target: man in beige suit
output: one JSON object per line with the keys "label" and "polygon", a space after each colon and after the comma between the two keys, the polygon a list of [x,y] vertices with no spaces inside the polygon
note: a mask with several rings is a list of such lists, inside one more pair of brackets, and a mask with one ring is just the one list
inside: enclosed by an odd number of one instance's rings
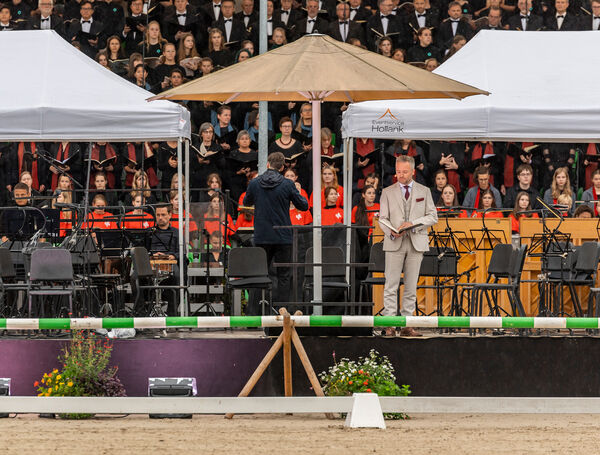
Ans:
{"label": "man in beige suit", "polygon": [[[382,314],[388,316],[395,316],[397,312],[397,296],[402,272],[404,272],[404,289],[401,313],[404,317],[414,314],[416,302],[416,290],[423,253],[429,250],[428,241],[428,227],[438,222],[437,211],[430,190],[426,187],[414,181],[415,163],[413,157],[402,155],[396,158],[396,172],[397,182],[383,190],[380,202],[380,220],[384,220],[399,230],[421,224],[419,226],[397,234],[380,222],[381,228],[385,235],[383,249],[385,253],[385,269],[384,308]],[[405,327],[400,332],[400,336],[422,336],[412,328]],[[387,336],[395,336],[395,329],[390,327],[383,333]]]}

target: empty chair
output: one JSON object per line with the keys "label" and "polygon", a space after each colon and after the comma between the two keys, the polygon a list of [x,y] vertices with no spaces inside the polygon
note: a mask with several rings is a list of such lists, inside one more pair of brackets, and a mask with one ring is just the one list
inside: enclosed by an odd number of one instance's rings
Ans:
{"label": "empty chair", "polygon": [[367,294],[365,298],[370,299],[371,293],[367,292],[373,289],[371,287],[378,285],[385,285],[385,276],[377,277],[374,276],[375,273],[379,273],[383,274],[385,271],[385,253],[383,250],[383,242],[373,243],[370,250],[368,272],[367,278],[361,281],[359,291],[360,302],[367,301],[363,299],[366,290]]}
{"label": "empty chair", "polygon": [[[57,317],[61,316],[70,317],[73,313],[73,300],[74,284],[73,267],[70,252],[65,249],[59,248],[45,248],[33,250],[31,257],[30,276],[28,294],[29,307],[28,308],[30,317],[32,313],[32,305],[34,297],[51,297],[50,302],[50,316]],[[67,314],[64,307],[54,304],[54,296],[58,302],[61,297],[67,297],[69,304]],[[40,305],[40,316],[44,315],[44,301]]]}
{"label": "empty chair", "polygon": [[[261,291],[261,300],[262,314],[265,315],[265,307],[268,303],[270,307],[269,314],[272,309],[272,301],[270,304],[266,299],[266,292],[271,291],[272,283],[268,271],[267,256],[265,250],[259,247],[232,248],[229,253],[227,275],[227,286],[232,289],[257,289]],[[255,312],[253,308],[250,312]]]}
{"label": "empty chair", "polygon": [[18,283],[16,270],[12,258],[11,251],[6,248],[0,248],[0,289],[2,301],[0,305],[0,316],[5,317],[14,317],[18,316],[17,299],[16,293],[20,291],[26,292],[29,289],[27,283]]}
{"label": "empty chair", "polygon": [[[328,290],[329,292],[323,292],[323,306],[347,306],[349,290],[350,286],[346,279],[345,255],[342,249],[338,247],[322,247],[322,285],[324,291]],[[313,249],[312,247],[307,250],[306,259],[304,289],[305,294],[313,289],[314,266],[310,264],[314,263],[313,256]],[[339,291],[343,292],[343,302],[337,301]],[[308,295],[305,296],[305,301],[309,300]],[[355,312],[354,305],[351,312]]]}
{"label": "empty chair", "polygon": [[[596,242],[584,242],[579,249],[576,261],[572,270],[571,276],[563,280],[569,289],[576,316],[583,316],[580,300],[576,288],[581,286],[590,287],[594,286],[596,279],[597,270],[600,259],[600,245]],[[593,306],[593,299],[588,299],[588,314],[590,317]]]}

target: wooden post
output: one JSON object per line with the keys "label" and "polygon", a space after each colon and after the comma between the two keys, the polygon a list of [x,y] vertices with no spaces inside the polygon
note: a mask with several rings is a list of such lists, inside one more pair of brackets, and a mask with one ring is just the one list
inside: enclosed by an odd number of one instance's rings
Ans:
{"label": "wooden post", "polygon": [[292,343],[291,341],[293,329],[290,315],[287,311],[283,314],[283,356],[284,378],[285,397],[290,397],[293,395],[292,388]]}
{"label": "wooden post", "polygon": [[[277,339],[274,344],[267,353],[242,390],[237,397],[247,397],[250,393],[256,384],[275,356],[281,348],[283,344],[283,332]],[[233,417],[234,413],[229,413],[225,415],[225,418],[230,419]]]}

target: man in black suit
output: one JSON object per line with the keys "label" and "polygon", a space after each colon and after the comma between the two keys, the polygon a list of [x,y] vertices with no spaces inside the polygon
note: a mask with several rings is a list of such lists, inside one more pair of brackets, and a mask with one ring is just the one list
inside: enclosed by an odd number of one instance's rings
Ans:
{"label": "man in black suit", "polygon": [[[318,16],[328,21],[332,21],[335,16],[336,0],[318,0]],[[303,0],[303,4],[305,8],[307,8],[306,1],[307,0]]]}
{"label": "man in black suit", "polygon": [[211,24],[217,20],[221,17],[221,0],[212,0],[205,4],[200,7],[200,12],[203,17],[202,19],[205,24]]}
{"label": "man in black suit", "polygon": [[327,21],[318,15],[319,11],[319,0],[307,0],[306,7],[307,5],[307,17],[295,22],[294,39],[297,39],[305,35],[315,33],[326,33],[329,27],[329,25]]}
{"label": "man in black suit", "polygon": [[11,11],[9,7],[5,5],[0,5],[0,31],[10,31],[18,29],[17,25],[12,19]]}
{"label": "man in black suit", "polygon": [[238,18],[234,17],[234,0],[222,0],[221,5],[221,15],[217,21],[213,22],[212,27],[220,29],[222,31],[225,38],[225,43],[232,43],[227,47],[235,52],[241,47],[241,42],[248,38],[248,34],[243,20]]}
{"label": "man in black suit", "polygon": [[532,0],[519,0],[517,6],[519,13],[510,17],[507,22],[510,30],[535,31],[541,30],[544,26],[542,17],[532,13]]}
{"label": "man in black suit", "polygon": [[53,0],[40,0],[39,5],[39,13],[35,13],[30,19],[28,28],[31,30],[55,30],[60,35],[64,37],[64,28],[62,19],[57,15],[53,13]]}
{"label": "man in black suit", "polygon": [[346,3],[339,3],[336,7],[336,13],[338,20],[331,22],[328,33],[330,36],[339,41],[346,42],[351,38],[359,39],[363,43],[364,39],[362,27],[349,19],[350,11],[350,6]]}
{"label": "man in black suit", "polygon": [[482,23],[478,26],[476,31],[483,30],[503,30],[501,23],[502,16],[502,12],[499,6],[491,6],[488,10],[487,21],[482,21]]}
{"label": "man in black suit", "polygon": [[81,51],[93,59],[100,49],[105,48],[105,41],[106,37],[104,31],[104,25],[99,21],[93,19],[93,7],[91,1],[85,0],[80,3],[80,11],[81,19],[78,21],[73,21],[69,28],[69,34],[71,41],[79,41]]}
{"label": "man in black suit", "polygon": [[350,17],[349,15],[350,20],[359,23],[365,23],[373,15],[371,11],[362,5],[362,0],[349,0],[350,10]]}
{"label": "man in black suit", "polygon": [[118,35],[123,29],[125,21],[125,13],[123,8],[118,0],[94,0],[94,18],[100,21],[104,24],[104,31],[107,37],[114,35]]}
{"label": "man in black suit", "polygon": [[165,17],[162,27],[163,37],[172,43],[177,44],[183,34],[189,32],[195,36],[204,39],[204,33],[200,30],[201,26],[196,13],[192,6],[188,5],[188,0],[174,0],[173,5],[165,10]]}
{"label": "man in black suit", "polygon": [[419,29],[426,27],[432,29],[436,29],[439,25],[439,18],[434,9],[427,10],[425,0],[413,0],[414,12],[412,12],[405,17],[405,27],[407,32],[411,34],[412,41],[411,44],[416,44],[417,42],[416,35]]}
{"label": "man in black suit", "polygon": [[[271,43],[274,28],[275,29],[279,27],[286,29],[284,23],[275,21],[273,17],[274,7],[273,0],[267,0],[267,37],[268,43]],[[258,21],[251,23],[248,29],[248,33],[253,43],[254,43],[255,49],[259,49],[259,35],[260,25]]]}
{"label": "man in black suit", "polygon": [[555,14],[546,17],[546,29],[553,31],[574,31],[579,29],[579,22],[576,16],[572,13],[568,13],[567,10],[569,6],[569,0],[555,0]]}
{"label": "man in black suit", "polygon": [[368,48],[373,51],[377,51],[377,41],[384,36],[391,38],[395,48],[400,47],[407,48],[409,44],[406,31],[400,18],[395,15],[391,14],[393,8],[393,4],[392,0],[378,0],[379,13],[376,14],[368,19],[367,24],[366,40]]}
{"label": "man in black suit", "polygon": [[[125,24],[122,31],[122,37],[125,44],[125,50],[128,55],[138,50],[138,45],[144,40],[144,33],[148,20],[147,16],[143,13],[143,0],[133,0],[129,6],[130,11],[129,12],[128,20]],[[135,27],[130,27],[129,24],[135,25]]]}
{"label": "man in black suit", "polygon": [[580,16],[580,30],[589,30],[600,31],[600,0],[592,0],[591,2],[592,16]]}
{"label": "man in black suit", "polygon": [[453,38],[457,35],[464,36],[467,41],[471,39],[473,35],[473,31],[471,26],[467,20],[462,15],[462,10],[461,6],[458,2],[454,1],[448,5],[448,15],[449,17],[440,24],[436,42],[439,47],[443,49],[447,49],[451,46]]}
{"label": "man in black suit", "polygon": [[295,24],[304,16],[303,12],[293,8],[293,0],[280,0],[281,8],[274,11],[273,16],[273,21],[279,23],[283,23],[285,28],[288,41],[291,41],[293,38],[293,33],[295,28]]}
{"label": "man in black suit", "polygon": [[22,0],[12,0],[5,2],[7,6],[11,9],[11,13],[12,19],[16,24],[19,29],[25,29],[29,19],[31,15],[32,7],[30,6]]}
{"label": "man in black suit", "polygon": [[254,8],[254,0],[242,0],[241,5],[242,10],[234,15],[237,19],[243,19],[246,29],[250,29],[251,24],[259,21],[259,17],[257,12]]}

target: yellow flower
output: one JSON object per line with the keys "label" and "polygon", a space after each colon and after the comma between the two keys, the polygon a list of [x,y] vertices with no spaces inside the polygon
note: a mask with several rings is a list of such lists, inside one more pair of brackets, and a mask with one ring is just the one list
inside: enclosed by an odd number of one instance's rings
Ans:
{"label": "yellow flower", "polygon": [[52,390],[54,389],[50,388],[48,390],[48,394],[52,393]]}
{"label": "yellow flower", "polygon": [[45,393],[40,393],[36,396],[40,397],[38,396],[43,396],[44,394]]}
{"label": "yellow flower", "polygon": [[55,368],[53,371],[53,373],[58,373],[58,369]]}
{"label": "yellow flower", "polygon": [[68,387],[72,387],[73,386],[73,382],[71,381],[70,380],[67,384]]}
{"label": "yellow flower", "polygon": [[48,392],[44,395],[47,397],[51,396],[50,395],[50,393]]}
{"label": "yellow flower", "polygon": [[45,379],[43,378],[42,377],[41,383],[45,383]]}
{"label": "yellow flower", "polygon": [[64,382],[62,382],[58,385],[63,386],[64,386]]}
{"label": "yellow flower", "polygon": [[59,374],[59,375],[56,376],[56,379],[59,380],[63,377]]}

